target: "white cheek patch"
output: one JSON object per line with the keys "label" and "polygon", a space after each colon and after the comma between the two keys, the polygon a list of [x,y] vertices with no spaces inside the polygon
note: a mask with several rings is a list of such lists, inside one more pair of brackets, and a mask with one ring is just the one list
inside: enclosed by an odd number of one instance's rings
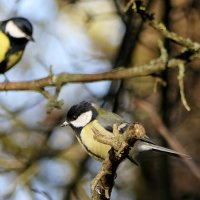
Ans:
{"label": "white cheek patch", "polygon": [[9,21],[6,25],[5,30],[5,32],[9,34],[11,36],[15,38],[27,38],[27,35],[21,30],[17,27],[13,21]]}
{"label": "white cheek patch", "polygon": [[92,118],[92,111],[88,111],[82,114],[75,120],[70,122],[74,127],[79,128],[86,126],[91,120]]}

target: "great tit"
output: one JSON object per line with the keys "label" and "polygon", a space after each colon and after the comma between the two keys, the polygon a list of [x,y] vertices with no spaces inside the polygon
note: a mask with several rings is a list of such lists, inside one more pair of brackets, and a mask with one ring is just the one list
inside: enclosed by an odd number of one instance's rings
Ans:
{"label": "great tit", "polygon": [[19,62],[23,54],[25,48],[29,40],[30,41],[34,41],[33,37],[32,36],[33,32],[33,28],[31,23],[26,19],[21,17],[14,17],[1,22],[0,23],[0,73],[4,73],[10,69]]}
{"label": "great tit", "polygon": [[[118,125],[119,132],[123,134],[130,123],[125,122],[120,116],[114,113],[107,111],[100,107],[95,104],[83,101],[78,104],[71,107],[68,112],[66,117],[66,121],[60,127],[68,126],[69,125],[74,131],[77,138],[80,143],[90,156],[97,160],[102,161],[106,158],[111,147],[108,145],[101,143],[94,139],[94,133],[91,128],[94,127],[103,135],[108,136],[113,136],[113,123]],[[135,159],[136,154],[146,151],[156,151],[165,153],[170,155],[179,156],[185,156],[185,154],[182,154],[170,149],[163,147],[157,145],[152,142],[145,133],[144,136],[138,140],[129,152],[128,159],[137,164],[137,162]]]}

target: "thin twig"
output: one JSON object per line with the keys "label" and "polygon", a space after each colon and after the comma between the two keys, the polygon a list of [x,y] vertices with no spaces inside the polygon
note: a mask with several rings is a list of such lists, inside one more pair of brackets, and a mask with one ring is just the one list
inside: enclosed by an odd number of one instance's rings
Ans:
{"label": "thin twig", "polygon": [[185,67],[183,62],[180,62],[178,66],[179,70],[178,79],[179,83],[180,91],[181,100],[183,104],[187,111],[190,111],[191,109],[187,102],[185,95],[184,88],[184,79],[185,71]]}
{"label": "thin twig", "polygon": [[154,14],[150,13],[148,13],[146,8],[143,4],[143,1],[139,0],[135,0],[132,5],[133,10],[139,14],[143,20],[148,22],[150,26],[151,26],[158,31],[167,38],[180,45],[192,51],[197,52],[199,53],[200,49],[200,44],[196,42],[194,42],[190,39],[189,38],[185,38],[173,32],[168,30],[166,26],[161,22],[158,21],[154,19]]}

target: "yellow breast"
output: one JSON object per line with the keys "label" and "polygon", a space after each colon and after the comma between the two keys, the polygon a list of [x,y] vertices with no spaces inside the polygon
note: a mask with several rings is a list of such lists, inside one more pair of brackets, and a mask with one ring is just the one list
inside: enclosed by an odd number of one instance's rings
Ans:
{"label": "yellow breast", "polygon": [[6,59],[7,59],[6,66],[5,65],[6,71],[12,67],[16,64],[18,63],[21,58],[23,54],[23,51],[18,51],[14,53],[11,55],[7,55],[7,53],[10,54],[8,53],[10,49],[10,41],[8,37],[2,32],[0,32],[0,63]]}
{"label": "yellow breast", "polygon": [[98,124],[96,120],[93,121],[93,122],[84,127],[84,128],[81,132],[81,138],[82,142],[79,138],[80,143],[82,143],[83,146],[89,154],[90,155],[94,158],[98,160],[104,160],[108,154],[108,150],[109,151],[111,147],[109,145],[103,144],[99,142],[94,139],[94,134],[92,130],[91,131],[91,126],[95,127],[101,134],[106,135],[111,135],[113,134],[107,131],[102,127]]}
{"label": "yellow breast", "polygon": [[10,47],[10,42],[8,37],[2,32],[0,32],[0,64],[5,58],[6,54],[8,51]]}

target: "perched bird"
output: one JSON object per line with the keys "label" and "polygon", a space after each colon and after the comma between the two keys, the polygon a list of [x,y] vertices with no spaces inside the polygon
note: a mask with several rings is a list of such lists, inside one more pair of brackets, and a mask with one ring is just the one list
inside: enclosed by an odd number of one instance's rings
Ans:
{"label": "perched bird", "polygon": [[22,56],[28,41],[34,41],[34,40],[32,36],[33,32],[33,28],[31,24],[27,19],[20,17],[14,17],[1,22],[0,23],[0,73],[2,74],[9,70],[10,69],[19,62]]}
{"label": "perched bird", "polygon": [[[74,131],[77,138],[80,143],[90,156],[97,160],[101,161],[106,158],[111,147],[109,145],[101,143],[94,139],[94,133],[92,130],[93,127],[98,130],[101,135],[108,136],[113,136],[113,124],[117,124],[119,132],[123,134],[123,133],[130,124],[126,122],[120,116],[114,113],[106,111],[95,104],[84,101],[78,104],[71,107],[68,112],[66,117],[66,121],[60,127],[68,126],[69,125]],[[155,144],[147,137],[144,131],[142,136],[137,137],[137,141],[130,151],[127,158],[133,162],[136,163],[135,159],[135,155],[141,152],[148,151],[156,151],[164,153],[171,155],[180,156],[185,156],[185,154],[182,154],[170,149],[159,146]]]}

